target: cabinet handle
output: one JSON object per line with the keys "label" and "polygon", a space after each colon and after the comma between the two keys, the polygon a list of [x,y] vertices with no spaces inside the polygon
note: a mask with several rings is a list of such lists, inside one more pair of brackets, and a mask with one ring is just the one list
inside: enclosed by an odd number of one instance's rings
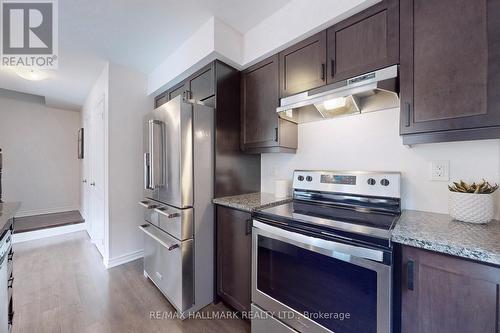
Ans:
{"label": "cabinet handle", "polygon": [[413,291],[414,289],[414,261],[412,260],[408,260],[407,265],[407,289]]}
{"label": "cabinet handle", "polygon": [[323,64],[321,64],[321,80],[324,81],[325,81],[326,66],[323,62]]}
{"label": "cabinet handle", "polygon": [[335,71],[335,60],[333,59],[331,59],[331,69],[330,67],[331,71],[331,77],[334,77]]}
{"label": "cabinet handle", "polygon": [[279,141],[278,132],[278,127],[275,127],[275,141],[278,142]]}
{"label": "cabinet handle", "polygon": [[253,220],[250,219],[246,220],[246,230],[245,235],[250,235],[252,232],[252,221]]}
{"label": "cabinet handle", "polygon": [[411,107],[410,103],[405,102],[405,127],[410,127],[411,123]]}

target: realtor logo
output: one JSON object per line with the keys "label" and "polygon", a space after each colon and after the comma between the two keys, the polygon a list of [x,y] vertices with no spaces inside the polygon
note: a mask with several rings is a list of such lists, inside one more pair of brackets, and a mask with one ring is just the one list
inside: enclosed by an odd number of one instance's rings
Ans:
{"label": "realtor logo", "polygon": [[58,51],[57,0],[0,0],[1,6],[1,66],[10,66],[33,67],[48,69],[56,69],[58,61],[57,52]]}

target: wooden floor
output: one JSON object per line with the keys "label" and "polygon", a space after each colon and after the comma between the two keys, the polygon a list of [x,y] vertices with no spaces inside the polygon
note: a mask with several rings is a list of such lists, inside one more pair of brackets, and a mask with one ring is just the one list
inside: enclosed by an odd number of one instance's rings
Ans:
{"label": "wooden floor", "polygon": [[59,213],[47,214],[31,216],[16,218],[14,224],[14,233],[18,233],[38,230],[62,226],[74,224],[83,223],[84,220],[79,211],[68,211]]}
{"label": "wooden floor", "polygon": [[[189,319],[182,321],[175,319],[150,319],[150,311],[171,312],[173,308],[151,282],[143,276],[142,259],[107,270],[103,266],[101,257],[84,230],[70,234],[15,244],[14,249],[14,332],[142,332],[206,332],[223,333],[250,332],[249,322],[238,319]],[[207,318],[213,312],[230,311],[220,302],[203,309]]]}

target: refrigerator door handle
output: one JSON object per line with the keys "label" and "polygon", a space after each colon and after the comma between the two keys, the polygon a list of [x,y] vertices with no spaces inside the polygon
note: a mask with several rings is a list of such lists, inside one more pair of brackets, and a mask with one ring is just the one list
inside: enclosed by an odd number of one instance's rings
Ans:
{"label": "refrigerator door handle", "polygon": [[[163,185],[163,176],[165,172],[165,165],[164,161],[165,151],[165,139],[164,126],[162,121],[156,120],[149,120],[149,161],[150,159],[149,177],[150,189],[155,189],[158,187]],[[160,131],[158,134],[155,129],[159,127]]]}
{"label": "refrigerator door handle", "polygon": [[150,174],[150,157],[149,152],[145,153],[144,154],[144,189],[151,189]]}

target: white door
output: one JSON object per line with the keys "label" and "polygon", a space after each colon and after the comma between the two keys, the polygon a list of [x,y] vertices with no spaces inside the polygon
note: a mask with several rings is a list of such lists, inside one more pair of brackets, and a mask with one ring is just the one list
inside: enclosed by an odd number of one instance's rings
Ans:
{"label": "white door", "polygon": [[93,111],[91,117],[91,128],[92,132],[91,149],[91,179],[90,183],[91,191],[91,203],[92,229],[91,233],[93,242],[104,257],[105,245],[105,104],[104,97],[96,106]]}
{"label": "white door", "polygon": [[83,162],[82,183],[83,201],[82,214],[86,221],[87,225],[87,231],[92,239],[92,226],[91,203],[91,188],[90,184],[91,178],[91,146],[90,141],[92,137],[91,130],[90,122],[90,117],[89,115],[84,118],[83,122],[84,134],[84,157]]}

